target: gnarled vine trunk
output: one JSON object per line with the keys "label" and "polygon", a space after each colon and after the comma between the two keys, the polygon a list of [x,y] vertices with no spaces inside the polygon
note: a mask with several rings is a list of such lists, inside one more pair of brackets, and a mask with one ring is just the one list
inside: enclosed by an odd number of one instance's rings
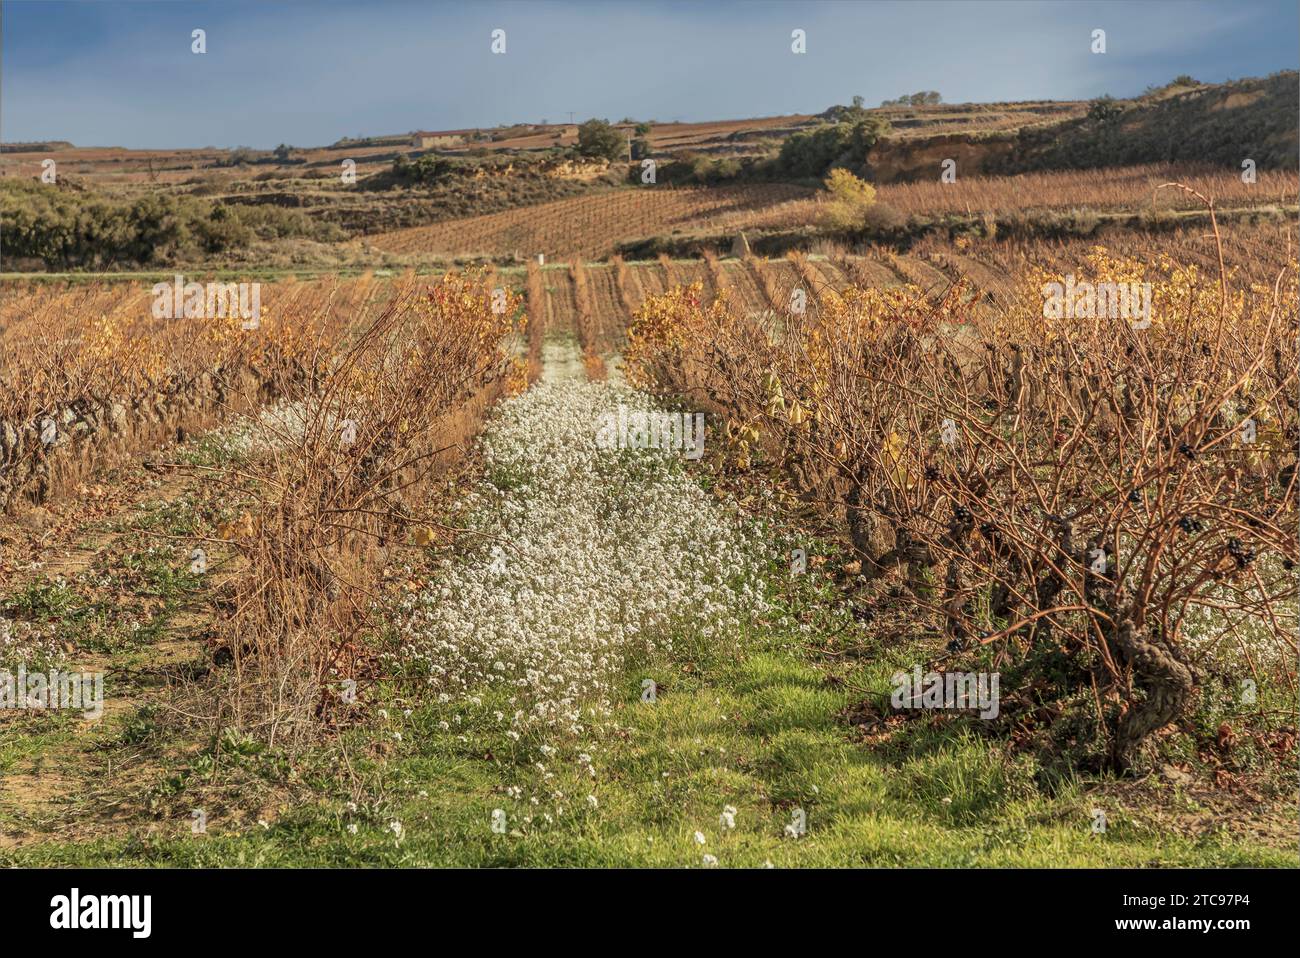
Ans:
{"label": "gnarled vine trunk", "polygon": [[1117,771],[1126,772],[1134,767],[1142,745],[1148,736],[1176,719],[1189,704],[1195,685],[1195,679],[1191,669],[1176,653],[1143,630],[1126,621],[1120,624],[1111,637],[1131,667],[1134,685],[1143,695],[1129,699],[1127,710],[1117,719],[1112,746],[1112,761]]}

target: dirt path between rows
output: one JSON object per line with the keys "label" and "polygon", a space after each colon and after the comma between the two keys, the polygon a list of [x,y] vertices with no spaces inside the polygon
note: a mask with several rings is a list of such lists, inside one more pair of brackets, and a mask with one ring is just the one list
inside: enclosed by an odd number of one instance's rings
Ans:
{"label": "dirt path between rows", "polygon": [[[123,475],[106,476],[91,488],[100,494],[64,498],[7,519],[0,530],[4,561],[0,600],[26,593],[28,605],[44,596],[67,598],[68,607],[58,613],[37,607],[17,610],[15,616],[52,637],[61,650],[56,667],[64,674],[102,675],[102,712],[6,710],[0,714],[0,849],[46,841],[90,839],[140,823],[149,788],[162,771],[143,745],[122,747],[131,725],[167,701],[166,689],[177,673],[201,667],[205,657],[203,639],[210,625],[210,606],[203,592],[167,591],[170,570],[187,568],[191,545],[167,526],[176,504],[201,499],[203,479],[191,471],[149,460]],[[153,569],[144,571],[139,560],[153,551]]]}
{"label": "dirt path between rows", "polygon": [[542,358],[542,381],[548,383],[577,382],[585,382],[587,377],[580,349],[575,338],[571,336],[552,336],[543,343]]}

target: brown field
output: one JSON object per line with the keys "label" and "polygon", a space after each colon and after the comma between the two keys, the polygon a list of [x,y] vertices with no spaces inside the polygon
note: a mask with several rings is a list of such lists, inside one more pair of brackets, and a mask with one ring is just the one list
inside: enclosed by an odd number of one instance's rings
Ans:
{"label": "brown field", "polygon": [[[916,295],[938,302],[960,281],[977,299],[995,310],[1010,306],[1016,290],[1016,278],[1029,266],[1063,274],[1080,270],[1087,256],[1102,248],[1116,256],[1141,258],[1156,247],[1177,262],[1195,265],[1211,277],[1217,274],[1217,252],[1213,235],[1187,232],[1175,234],[1118,234],[1101,239],[1043,240],[965,244],[960,249],[945,241],[929,238],[904,255],[885,248],[860,254],[808,255],[796,252],[783,257],[716,258],[709,260],[658,259],[650,261],[583,264],[603,353],[620,351],[633,315],[649,297],[662,295],[674,288],[699,282],[705,302],[711,300],[719,289],[714,270],[732,296],[748,314],[784,313],[791,291],[799,287],[809,293],[810,303],[820,303],[847,289],[897,289],[909,286]],[[1286,225],[1231,224],[1221,227],[1225,265],[1236,282],[1271,285],[1278,273],[1296,260],[1296,248]],[[562,328],[577,327],[578,306],[571,270],[554,264],[543,271],[546,320]]]}
{"label": "brown field", "polygon": [[925,106],[897,106],[883,107],[878,110],[890,123],[892,136],[900,138],[928,137],[940,133],[955,133],[1015,129],[1032,124],[1078,117],[1086,112],[1087,104],[1079,101],[1025,101],[1021,102],[990,104],[941,104]]}
{"label": "brown field", "polygon": [[[904,216],[926,217],[945,213],[975,215],[984,213],[1002,215],[1039,210],[1077,209],[1104,212],[1155,210],[1198,210],[1205,205],[1193,195],[1179,189],[1156,189],[1165,183],[1180,182],[1213,199],[1220,210],[1272,206],[1295,207],[1297,200],[1296,175],[1283,171],[1260,171],[1255,184],[1245,184],[1236,173],[1154,164],[1140,166],[1081,171],[1058,171],[1002,177],[959,177],[952,185],[934,181],[878,185],[876,201]],[[758,211],[721,217],[710,225],[715,228],[796,229],[822,221],[824,196],[817,194],[785,201]]]}
{"label": "brown field", "polygon": [[[1121,256],[1145,260],[1161,254],[1216,275],[1220,250],[1213,233],[1208,230],[1187,230],[1172,235],[1139,231],[1109,234],[1101,238],[1044,239],[972,244],[959,254],[946,242],[930,238],[913,248],[916,255],[928,256],[935,254],[970,265],[985,278],[978,284],[986,288],[998,278],[1016,275],[1027,264],[1064,272],[1075,270],[1089,252],[1099,247]],[[1253,225],[1246,223],[1221,224],[1223,264],[1244,282],[1271,285],[1280,270],[1297,260],[1295,220],[1286,223]]]}
{"label": "brown field", "polygon": [[[416,150],[407,134],[392,134],[350,143],[292,148],[292,163],[277,163],[267,150],[253,150],[259,162],[228,165],[234,150],[211,147],[175,149],[129,149],[113,146],[88,146],[0,153],[0,177],[34,178],[40,176],[43,159],[56,159],[60,174],[93,187],[132,193],[159,187],[183,190],[200,184],[220,195],[258,194],[300,181],[334,181],[344,158],[355,160],[359,179],[386,170],[398,154],[414,157],[428,151]],[[698,122],[650,122],[649,146],[656,155],[688,154],[723,155],[755,154],[772,148],[782,137],[817,121],[811,113]],[[885,107],[878,111],[890,120],[894,137],[909,138],[943,133],[1006,129],[1083,113],[1083,103],[1026,103]],[[470,138],[464,146],[436,152],[456,156],[538,151],[576,146],[577,139],[568,124],[522,125],[519,134],[492,140],[503,131],[487,127],[463,132]],[[635,136],[634,124],[616,123],[624,135]]]}
{"label": "brown field", "polygon": [[498,253],[529,257],[541,252],[552,258],[608,256],[621,241],[685,229],[732,228],[746,224],[752,215],[757,220],[765,210],[811,194],[809,189],[786,184],[754,184],[732,187],[679,189],[666,186],[649,187],[578,197],[518,209],[371,236],[367,240],[378,249],[393,252],[422,252],[451,255]]}
{"label": "brown field", "polygon": [[1101,210],[1166,209],[1195,209],[1204,206],[1197,198],[1177,189],[1156,190],[1160,185],[1178,181],[1214,199],[1219,207],[1240,207],[1273,204],[1295,205],[1297,193],[1296,175],[1282,171],[1261,171],[1255,184],[1243,183],[1238,173],[1156,164],[1083,171],[1056,171],[1004,177],[960,177],[950,185],[935,181],[885,185],[878,189],[877,199],[905,214],[1004,212],[1037,208],[1084,207]]}
{"label": "brown field", "polygon": [[[69,175],[101,187],[135,188],[152,185],[179,186],[198,176],[219,176],[232,184],[336,174],[343,159],[355,159],[359,179],[388,167],[395,155],[417,156],[430,151],[456,156],[541,151],[557,147],[575,147],[578,140],[567,123],[537,124],[515,136],[491,139],[498,131],[488,128],[463,131],[470,139],[464,146],[435,151],[416,150],[407,134],[373,138],[368,142],[296,148],[292,152],[293,163],[278,163],[269,158],[269,151],[253,151],[267,161],[227,167],[232,151],[213,147],[186,149],[129,149],[112,146],[76,146],[52,150],[17,151],[0,154],[0,176],[39,177],[43,159],[55,158],[61,175]],[[743,153],[750,149],[750,141],[779,138],[812,121],[812,115],[793,115],[717,121],[654,123],[647,137],[655,152]],[[625,135],[636,136],[633,123],[616,125]]]}
{"label": "brown field", "polygon": [[[554,4],[465,17],[414,2],[327,12],[315,4],[248,4],[193,23],[120,1],[66,5],[56,29],[16,15],[4,27],[37,27],[6,66],[0,203],[0,868],[256,868],[1055,869],[1296,868],[1300,667],[1300,74],[1271,36],[1295,11],[1179,9],[1173,17],[1064,16],[1035,3],[940,11],[923,4],[735,4],[739,18],[696,5]],[[1193,920],[1165,917],[1171,889],[1148,878],[1066,918],[1073,927],[1249,930],[1261,917],[1236,893]],[[53,897],[51,928],[149,925],[149,895]],[[1051,50],[1051,84],[1000,62],[1002,51]],[[1054,914],[1010,890],[998,915],[1025,939],[1023,913]],[[159,903],[163,937],[211,916]],[[1089,99],[943,103],[1059,90]],[[212,28],[209,58],[187,54],[191,26]],[[135,76],[144,62],[172,70],[143,93]]]}

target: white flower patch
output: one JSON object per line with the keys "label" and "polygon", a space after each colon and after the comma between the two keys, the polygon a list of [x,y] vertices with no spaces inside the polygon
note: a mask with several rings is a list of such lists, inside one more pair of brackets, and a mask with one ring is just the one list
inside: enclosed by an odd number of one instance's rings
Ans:
{"label": "white flower patch", "polygon": [[517,695],[517,710],[508,724],[520,730],[540,728],[582,734],[587,717],[605,714],[628,653],[668,649],[672,634],[687,630],[704,639],[721,641],[734,636],[763,609],[760,549],[745,520],[719,506],[687,473],[678,455],[663,449],[599,449],[595,436],[601,417],[624,404],[650,409],[649,397],[603,383],[544,382],[503,404],[483,440],[487,482],[470,496],[469,525],[484,536],[466,538],[471,552],[451,564],[406,606],[405,653],[428,677],[434,695],[462,698],[490,686]]}
{"label": "white flower patch", "polygon": [[732,806],[728,805],[724,807],[719,819],[720,826],[725,830],[731,830],[735,828],[735,817],[737,810]]}
{"label": "white flower patch", "polygon": [[41,665],[61,663],[63,657],[62,650],[51,632],[37,625],[20,620],[14,621],[0,615],[0,670],[16,671],[21,666],[34,671]]}

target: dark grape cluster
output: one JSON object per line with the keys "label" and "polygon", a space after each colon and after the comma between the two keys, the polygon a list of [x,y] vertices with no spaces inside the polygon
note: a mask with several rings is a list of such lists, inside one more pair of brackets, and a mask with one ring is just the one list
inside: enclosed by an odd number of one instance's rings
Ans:
{"label": "dark grape cluster", "polygon": [[1255,560],[1256,554],[1254,550],[1244,549],[1238,539],[1234,538],[1230,538],[1227,545],[1228,551],[1236,563],[1238,569],[1245,569]]}

